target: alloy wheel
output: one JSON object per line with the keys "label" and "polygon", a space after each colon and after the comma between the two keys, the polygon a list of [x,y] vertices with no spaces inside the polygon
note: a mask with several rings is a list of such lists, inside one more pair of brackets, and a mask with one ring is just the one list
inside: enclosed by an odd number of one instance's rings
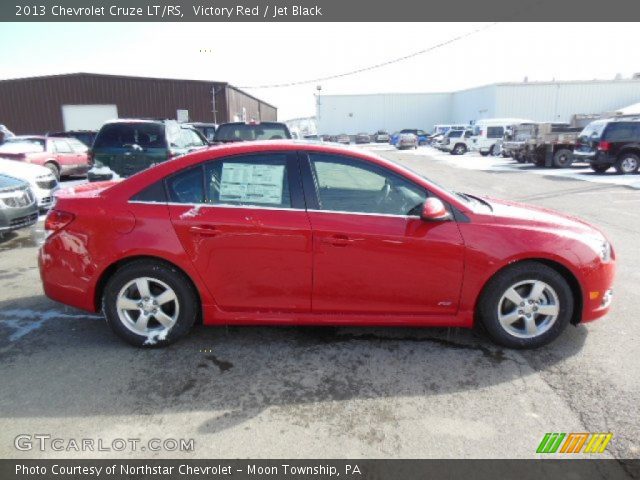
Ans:
{"label": "alloy wheel", "polygon": [[624,173],[630,173],[635,172],[638,168],[638,163],[636,159],[632,157],[626,157],[622,160],[621,164],[621,168]]}
{"label": "alloy wheel", "polygon": [[540,336],[549,330],[555,323],[560,312],[560,304],[557,292],[548,284],[539,280],[526,280],[517,283],[508,288],[503,294],[498,304],[498,319],[503,329],[509,334],[519,338],[532,338]]}
{"label": "alloy wheel", "polygon": [[117,296],[116,309],[120,320],[124,326],[135,334],[148,336],[170,330],[176,323],[179,315],[179,304],[176,292],[168,285],[160,280],[148,277],[140,277],[126,283]]}

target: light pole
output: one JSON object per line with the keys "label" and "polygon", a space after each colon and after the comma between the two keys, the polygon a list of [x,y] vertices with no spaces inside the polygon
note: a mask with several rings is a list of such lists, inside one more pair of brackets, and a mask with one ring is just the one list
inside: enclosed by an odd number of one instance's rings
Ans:
{"label": "light pole", "polygon": [[321,95],[322,86],[317,84],[316,88],[317,92],[316,97],[316,134],[319,135],[321,130],[320,125],[320,115],[321,99],[320,95]]}

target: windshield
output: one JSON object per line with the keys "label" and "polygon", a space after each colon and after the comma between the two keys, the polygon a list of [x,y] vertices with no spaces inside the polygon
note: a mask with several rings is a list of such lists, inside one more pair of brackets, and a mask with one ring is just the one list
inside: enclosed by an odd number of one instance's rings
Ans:
{"label": "windshield", "polygon": [[0,153],[39,153],[45,151],[45,141],[42,139],[23,139],[9,138],[4,144],[0,146]]}
{"label": "windshield", "polygon": [[237,124],[224,124],[219,126],[214,137],[215,141],[222,142],[254,141],[258,140],[272,140],[291,139],[291,135],[286,125],[274,123],[250,124],[245,124],[239,123]]}
{"label": "windshield", "polygon": [[583,129],[578,138],[582,141],[588,141],[599,140],[606,125],[606,122],[592,122]]}

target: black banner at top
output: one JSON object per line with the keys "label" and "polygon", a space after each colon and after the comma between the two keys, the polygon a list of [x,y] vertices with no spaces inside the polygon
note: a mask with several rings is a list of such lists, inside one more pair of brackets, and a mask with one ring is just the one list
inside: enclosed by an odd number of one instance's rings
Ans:
{"label": "black banner at top", "polygon": [[[289,22],[312,21],[342,22],[465,21],[626,21],[638,19],[640,11],[640,2],[628,0],[551,0],[492,0],[455,2],[435,0],[257,0],[3,0],[0,4],[0,22]],[[551,30],[540,34],[553,35]]]}

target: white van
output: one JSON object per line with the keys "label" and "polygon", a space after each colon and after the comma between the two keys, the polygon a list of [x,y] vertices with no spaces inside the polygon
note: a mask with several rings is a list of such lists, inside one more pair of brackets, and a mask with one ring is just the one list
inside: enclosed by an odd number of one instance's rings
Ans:
{"label": "white van", "polygon": [[506,129],[514,125],[525,123],[531,123],[531,120],[514,118],[499,118],[495,119],[483,119],[479,120],[474,124],[473,133],[470,144],[473,151],[478,151],[484,156],[495,153],[496,143],[503,138]]}

